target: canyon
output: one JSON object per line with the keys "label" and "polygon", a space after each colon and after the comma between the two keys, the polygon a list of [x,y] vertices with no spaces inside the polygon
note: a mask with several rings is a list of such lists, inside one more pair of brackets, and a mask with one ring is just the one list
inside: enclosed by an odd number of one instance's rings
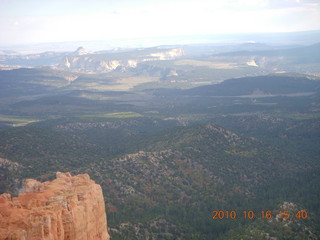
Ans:
{"label": "canyon", "polygon": [[107,229],[107,223],[105,207],[101,186],[92,181],[88,174],[81,174],[76,176],[72,176],[68,173],[57,172],[55,180],[42,183],[36,180],[30,179],[25,180],[23,189],[18,197],[13,197],[9,194],[5,193],[0,196],[0,239],[23,240],[60,240],[64,239],[75,240],[109,240],[110,238]]}

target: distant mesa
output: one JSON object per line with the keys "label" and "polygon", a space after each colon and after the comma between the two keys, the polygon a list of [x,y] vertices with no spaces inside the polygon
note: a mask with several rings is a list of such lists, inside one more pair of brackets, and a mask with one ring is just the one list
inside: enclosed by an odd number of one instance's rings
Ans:
{"label": "distant mesa", "polygon": [[23,240],[62,240],[66,239],[73,240],[83,239],[90,240],[109,240],[110,238],[107,229],[107,224],[104,200],[100,185],[91,180],[88,174],[84,174],[73,176],[68,173],[56,172],[56,179],[50,182],[41,182],[31,179],[27,179],[24,184],[24,191],[17,197],[12,197],[7,193],[0,195],[0,239]]}

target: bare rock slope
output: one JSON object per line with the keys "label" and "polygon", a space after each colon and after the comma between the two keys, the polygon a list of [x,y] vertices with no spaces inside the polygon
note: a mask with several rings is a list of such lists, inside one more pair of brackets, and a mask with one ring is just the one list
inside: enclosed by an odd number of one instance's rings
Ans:
{"label": "bare rock slope", "polygon": [[13,198],[8,194],[4,194],[0,195],[0,240],[8,239],[13,240],[58,240],[62,239],[77,240],[110,240],[107,230],[107,224],[104,200],[100,185],[91,180],[88,174],[83,174],[71,177],[70,173],[63,173],[57,172],[55,181],[41,183],[32,179],[27,179],[24,184],[24,192],[19,195],[19,197]]}

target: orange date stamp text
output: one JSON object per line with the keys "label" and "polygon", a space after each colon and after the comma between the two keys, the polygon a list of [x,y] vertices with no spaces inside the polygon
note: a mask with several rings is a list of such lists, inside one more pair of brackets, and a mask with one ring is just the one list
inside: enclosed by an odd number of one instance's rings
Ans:
{"label": "orange date stamp text", "polygon": [[239,211],[231,210],[233,211],[223,210],[214,210],[216,211],[212,211],[212,219],[218,220],[221,219],[269,219],[274,218],[287,220],[286,219],[298,218],[302,219],[306,219],[310,216],[306,210],[299,210],[294,212],[284,211],[272,211],[268,210],[262,211],[257,212],[257,211],[246,210],[244,211]]}

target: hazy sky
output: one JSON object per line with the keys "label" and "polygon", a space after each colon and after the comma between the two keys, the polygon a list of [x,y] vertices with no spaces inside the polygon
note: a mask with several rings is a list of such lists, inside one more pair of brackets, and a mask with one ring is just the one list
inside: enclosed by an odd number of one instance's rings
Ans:
{"label": "hazy sky", "polygon": [[244,32],[268,32],[316,30],[320,30],[320,0],[23,0],[22,0],[0,0],[0,45],[39,42],[102,40],[116,38],[129,38],[163,36]]}

